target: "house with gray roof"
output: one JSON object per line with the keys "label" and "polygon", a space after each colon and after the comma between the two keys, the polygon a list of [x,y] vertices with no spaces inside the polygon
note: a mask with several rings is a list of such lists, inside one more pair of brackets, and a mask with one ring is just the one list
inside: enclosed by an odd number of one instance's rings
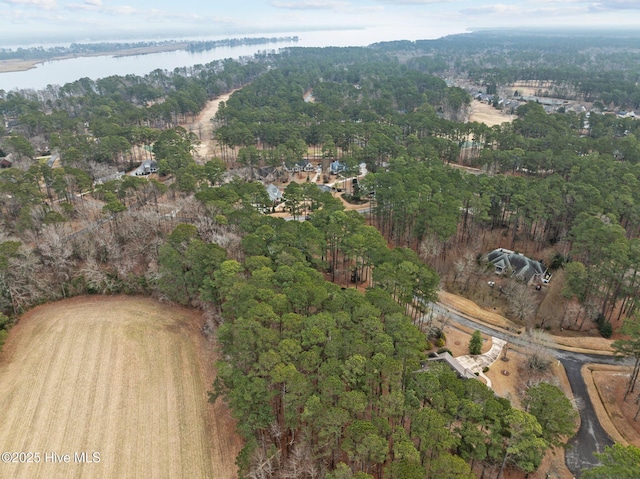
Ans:
{"label": "house with gray roof", "polygon": [[52,169],[55,163],[59,158],[59,153],[55,151],[47,161],[47,166]]}
{"label": "house with gray roof", "polygon": [[330,174],[337,174],[342,172],[346,169],[346,165],[338,160],[334,160],[334,161],[330,163],[329,170],[330,168]]}
{"label": "house with gray roof", "polygon": [[273,203],[279,202],[282,200],[283,196],[282,190],[281,192],[278,187],[273,184],[269,184],[266,188],[267,194],[269,195],[270,201],[275,202]]}
{"label": "house with gray roof", "polygon": [[478,379],[476,375],[469,369],[465,368],[461,363],[448,352],[444,352],[440,353],[433,353],[433,357],[429,357],[425,363],[423,363],[422,371],[427,370],[430,362],[443,362],[449,366],[457,375],[459,378],[466,379]]}
{"label": "house with gray roof", "polygon": [[492,251],[483,257],[486,262],[494,266],[496,274],[503,275],[509,275],[527,283],[538,282],[543,282],[550,277],[547,272],[547,268],[542,262],[533,260],[519,253],[503,248],[499,248]]}
{"label": "house with gray roof", "polygon": [[13,164],[14,161],[12,152],[11,154],[10,152],[9,154],[3,157],[0,157],[0,168],[10,168]]}
{"label": "house with gray roof", "polygon": [[152,160],[144,160],[140,166],[135,170],[131,173],[135,176],[145,176],[158,172],[158,165],[156,161]]}

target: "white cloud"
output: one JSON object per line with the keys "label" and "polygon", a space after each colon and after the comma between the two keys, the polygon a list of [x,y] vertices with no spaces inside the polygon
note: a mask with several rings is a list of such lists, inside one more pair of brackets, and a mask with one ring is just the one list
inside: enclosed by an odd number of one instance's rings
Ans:
{"label": "white cloud", "polygon": [[351,4],[347,2],[328,0],[306,0],[308,1],[296,2],[287,2],[277,1],[271,2],[271,5],[276,8],[292,10],[332,10],[345,8],[350,6]]}
{"label": "white cloud", "polygon": [[5,3],[12,5],[16,5],[34,7],[40,9],[44,9],[48,10],[55,9],[57,5],[55,0],[4,0]]}
{"label": "white cloud", "polygon": [[83,23],[93,22],[94,23],[99,22],[98,17],[111,17],[119,21],[147,21],[151,23],[178,23],[197,24],[206,23],[225,24],[232,23],[231,19],[224,17],[187,12],[183,13],[172,12],[158,9],[150,9],[136,8],[128,5],[118,6],[104,6],[100,0],[87,0],[81,4],[75,3],[66,5],[65,8],[71,12],[90,12],[95,14],[93,18],[85,14],[81,14],[77,21]]}
{"label": "white cloud", "polygon": [[72,11],[100,11],[102,7],[101,2],[97,1],[95,2],[87,1],[82,4],[77,4],[73,3],[65,5],[65,9]]}
{"label": "white cloud", "polygon": [[605,10],[625,10],[640,9],[640,2],[637,0],[605,0],[607,1],[596,2],[592,5],[594,9]]}
{"label": "white cloud", "polygon": [[[575,15],[587,12],[587,7],[578,5],[570,6],[567,4],[560,6],[546,6],[542,7],[518,5],[498,4],[494,4],[462,9],[460,13],[468,16],[493,15],[503,17],[517,17],[525,15],[532,17],[538,16],[543,19],[546,16],[556,16]],[[550,5],[550,1],[545,5]]]}
{"label": "white cloud", "polygon": [[396,5],[427,5],[447,3],[451,3],[457,0],[378,0],[379,2],[387,4]]}
{"label": "white cloud", "polygon": [[113,13],[115,13],[121,15],[133,15],[141,12],[133,7],[125,5],[122,6],[119,6],[112,9]]}

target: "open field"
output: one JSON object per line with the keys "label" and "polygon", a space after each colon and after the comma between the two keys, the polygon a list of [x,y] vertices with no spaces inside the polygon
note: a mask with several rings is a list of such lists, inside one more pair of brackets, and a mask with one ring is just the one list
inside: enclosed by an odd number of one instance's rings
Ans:
{"label": "open field", "polygon": [[475,100],[472,100],[470,107],[469,121],[483,123],[490,127],[504,123],[513,121],[516,117],[515,115],[511,115],[497,109],[486,103]]}
{"label": "open field", "polygon": [[[144,298],[95,296],[76,298],[38,307],[26,314],[12,330],[0,358],[0,406],[3,416],[0,426],[1,451],[35,453],[40,453],[39,463],[0,463],[0,477],[25,478],[89,478],[94,477],[159,478],[202,477],[231,478],[236,476],[235,457],[241,445],[229,412],[220,401],[214,405],[207,403],[207,392],[214,378],[213,362],[216,356],[213,347],[200,332],[203,320],[199,314]],[[83,453],[91,460],[93,452],[99,453],[99,463],[82,463],[74,453]],[[70,455],[68,464],[51,462],[53,453]]]}

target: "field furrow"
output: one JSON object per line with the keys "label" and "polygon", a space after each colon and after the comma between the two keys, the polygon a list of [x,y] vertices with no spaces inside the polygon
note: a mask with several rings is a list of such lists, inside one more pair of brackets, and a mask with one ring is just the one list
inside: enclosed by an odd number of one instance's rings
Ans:
{"label": "field furrow", "polygon": [[197,313],[181,308],[173,308],[149,299],[125,297],[82,297],[42,306],[26,314],[12,330],[0,359],[0,407],[4,416],[0,426],[0,452],[39,452],[39,463],[0,463],[0,477],[30,478],[232,478],[236,476],[234,461],[241,444],[234,432],[229,412],[222,403],[212,405],[207,402],[207,391],[214,378],[213,364],[215,352],[199,332],[203,320]]}

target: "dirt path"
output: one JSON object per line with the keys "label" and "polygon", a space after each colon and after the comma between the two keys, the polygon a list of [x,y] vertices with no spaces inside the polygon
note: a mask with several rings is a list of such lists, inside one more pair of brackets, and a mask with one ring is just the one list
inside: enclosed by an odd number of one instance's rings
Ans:
{"label": "dirt path", "polygon": [[[24,478],[123,477],[132,478],[155,477],[203,477],[232,478],[236,476],[235,458],[241,443],[234,433],[229,411],[221,404],[212,405],[207,403],[207,392],[213,380],[214,351],[200,332],[203,317],[189,310],[171,307],[146,298],[96,296],[77,298],[38,307],[26,314],[12,330],[0,360],[0,406],[4,416],[0,424],[0,440],[2,451],[31,452],[33,463],[0,463],[0,477]],[[53,452],[58,456],[69,454],[69,463],[53,463]],[[79,454],[84,453],[100,462],[86,463]]]}
{"label": "dirt path", "polygon": [[213,137],[213,126],[211,119],[215,117],[221,102],[228,101],[229,97],[237,90],[233,90],[232,92],[222,95],[214,100],[209,101],[197,117],[194,122],[181,125],[187,130],[196,134],[201,141],[196,154],[204,161],[208,160],[215,156],[215,147],[216,143]]}

